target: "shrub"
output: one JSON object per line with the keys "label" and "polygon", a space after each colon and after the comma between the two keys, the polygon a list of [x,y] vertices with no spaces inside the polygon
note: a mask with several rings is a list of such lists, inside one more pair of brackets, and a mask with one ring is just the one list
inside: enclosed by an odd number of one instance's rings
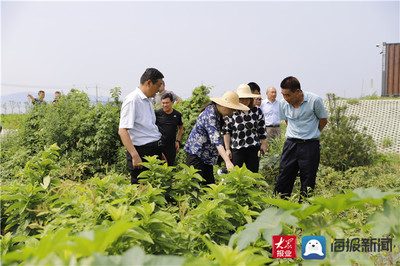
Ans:
{"label": "shrub", "polygon": [[37,106],[33,106],[26,114],[26,119],[22,125],[18,137],[18,143],[27,150],[29,154],[33,155],[39,152],[46,145],[56,144],[60,147],[61,161],[65,160],[77,165],[86,165],[83,172],[87,175],[100,171],[104,171],[108,166],[115,165],[121,157],[120,154],[120,149],[122,145],[118,133],[118,124],[120,112],[120,103],[119,98],[120,92],[120,88],[114,88],[111,92],[114,100],[105,105],[101,104],[93,105],[86,93],[75,90],[71,90],[67,95],[61,97],[56,107],[49,104]]}
{"label": "shrub", "polygon": [[[282,136],[282,138],[273,138],[268,144],[268,153],[261,157],[260,162],[260,173],[265,177],[267,182],[271,185],[274,184],[279,174],[279,171],[280,159],[282,151],[286,138]],[[284,135],[284,132],[282,132],[282,135]]]}
{"label": "shrub", "polygon": [[321,163],[332,167],[337,170],[346,170],[352,167],[371,165],[377,158],[377,148],[371,136],[365,133],[366,129],[364,128],[361,133],[354,127],[359,117],[353,116],[348,117],[344,114],[348,106],[337,106],[336,98],[334,94],[327,94],[329,105],[328,109],[330,114],[328,126],[321,134],[321,143],[322,147],[321,154]]}

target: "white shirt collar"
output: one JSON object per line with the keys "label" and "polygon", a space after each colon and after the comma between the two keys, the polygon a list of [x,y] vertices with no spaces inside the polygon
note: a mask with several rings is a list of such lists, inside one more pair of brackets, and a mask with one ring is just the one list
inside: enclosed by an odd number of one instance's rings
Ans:
{"label": "white shirt collar", "polygon": [[148,98],[139,87],[137,87],[138,93],[141,99],[148,99]]}

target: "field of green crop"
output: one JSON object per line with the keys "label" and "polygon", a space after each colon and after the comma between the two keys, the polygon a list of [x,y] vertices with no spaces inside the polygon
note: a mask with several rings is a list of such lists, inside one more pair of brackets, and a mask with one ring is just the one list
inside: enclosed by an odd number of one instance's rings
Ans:
{"label": "field of green crop", "polygon": [[[358,140],[365,141],[362,152],[373,156],[362,160],[346,146],[330,145],[330,151],[335,157],[344,156],[342,165],[328,157],[321,161],[314,196],[301,204],[298,203],[299,182],[296,182],[292,199],[284,200],[272,196],[284,138],[270,143],[268,154],[261,158],[260,173],[253,173],[244,168],[236,168],[228,174],[216,177],[216,184],[205,186],[200,185],[201,178],[194,169],[181,164],[176,167],[170,167],[150,156],[144,164],[149,170],[142,173],[140,185],[130,185],[130,177],[125,168],[125,152],[117,134],[120,105],[118,90],[114,90],[114,101],[106,105],[92,106],[83,92],[73,91],[60,101],[56,108],[49,106],[30,110],[18,123],[18,131],[1,136],[1,261],[3,265],[268,265],[282,264],[305,265],[311,264],[338,265],[398,265],[400,261],[400,202],[399,155],[377,154],[368,136],[360,136]],[[354,238],[367,239],[391,239],[390,250],[361,250],[357,252],[331,252],[331,241]],[[186,139],[203,103],[208,101],[209,88],[202,86],[194,90],[191,98],[175,106],[183,115]],[[325,260],[304,260],[301,255],[301,238],[308,235],[323,236],[327,239],[327,253]],[[276,260],[272,257],[274,235],[292,235],[297,237],[297,258]],[[323,145],[337,142],[330,128],[321,139]],[[360,134],[346,124],[335,131],[344,134]],[[185,156],[180,152],[177,160],[182,163]],[[344,153],[337,149],[348,149]]]}

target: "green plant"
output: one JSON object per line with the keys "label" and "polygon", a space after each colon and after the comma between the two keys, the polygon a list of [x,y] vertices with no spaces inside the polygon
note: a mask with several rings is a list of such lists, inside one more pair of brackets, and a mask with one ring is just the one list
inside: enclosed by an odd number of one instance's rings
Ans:
{"label": "green plant", "polygon": [[173,178],[174,180],[174,184],[172,188],[171,197],[175,199],[179,204],[184,204],[188,202],[193,202],[197,205],[199,203],[200,189],[200,182],[205,180],[198,174],[198,170],[192,166],[188,166],[183,164],[180,164],[181,171],[175,174]]}
{"label": "green plant", "polygon": [[353,98],[349,98],[351,99],[347,99],[347,103],[350,104],[354,105],[355,104],[359,104],[359,99]]}
{"label": "green plant", "polygon": [[393,144],[391,139],[389,138],[391,137],[385,137],[382,141],[382,146],[387,147],[391,147]]}
{"label": "green plant", "polygon": [[9,129],[15,130],[20,128],[20,127],[24,120],[25,114],[1,114],[1,120],[0,122],[2,126],[2,130]]}
{"label": "green plant", "polygon": [[365,131],[360,132],[355,128],[355,124],[358,118],[354,116],[347,117],[345,113],[347,106],[337,106],[336,98],[334,94],[328,94],[329,110],[330,115],[328,125],[326,129],[322,131],[321,138],[321,143],[322,147],[321,154],[321,163],[325,165],[330,166],[338,170],[345,170],[353,167],[371,165],[376,159],[377,155],[376,146],[371,136],[366,134]]}
{"label": "green plant", "polygon": [[267,257],[260,255],[254,253],[259,252],[260,248],[255,248],[243,250],[235,249],[230,246],[221,246],[212,243],[203,237],[203,241],[204,241],[211,252],[211,256],[215,258],[215,262],[219,265],[266,265],[264,264],[274,261]]}
{"label": "green plant", "polygon": [[226,183],[227,189],[235,193],[235,198],[240,205],[245,206],[249,206],[250,210],[260,211],[265,208],[265,201],[264,201],[267,191],[268,185],[265,180],[260,174],[252,172],[245,167],[240,168],[236,166],[233,170],[225,176],[224,183]]}
{"label": "green plant", "polygon": [[284,143],[286,139],[287,138],[281,137],[283,138],[277,138],[271,139],[271,140],[268,144],[268,153],[261,157],[260,164],[260,170],[259,172],[265,177],[267,182],[271,185],[275,183],[279,173],[279,167],[280,159]]}
{"label": "green plant", "polygon": [[[99,104],[95,105],[91,104],[87,94],[76,90],[72,90],[66,95],[61,97],[56,106],[48,105],[44,105],[37,108],[33,108],[27,112],[25,120],[17,137],[18,145],[24,147],[30,154],[34,154],[38,152],[46,145],[56,143],[60,148],[61,160],[66,159],[73,162],[78,165],[85,165],[80,179],[86,175],[101,171],[107,171],[108,167],[118,163],[120,149],[122,145],[118,133],[118,123],[120,112],[120,106],[119,97],[121,93],[120,89],[117,87],[111,91],[115,102],[105,105]],[[121,167],[116,169],[122,170]]]}
{"label": "green plant", "polygon": [[114,102],[115,105],[119,105],[123,103],[120,101],[120,97],[122,93],[120,87],[114,87],[114,88],[110,90],[111,97],[113,98]]}
{"label": "green plant", "polygon": [[364,97],[359,98],[361,99],[366,100],[376,100],[381,99],[381,97],[377,95],[376,90],[372,95],[368,95]]}
{"label": "green plant", "polygon": [[35,233],[35,229],[42,227],[46,221],[47,215],[47,210],[46,201],[51,201],[53,193],[50,189],[55,186],[60,184],[60,181],[52,176],[54,170],[58,168],[56,161],[59,149],[56,145],[52,145],[36,157],[27,162],[25,168],[21,171],[19,180],[14,180],[11,186],[1,186],[3,192],[1,196],[2,206],[2,219],[7,218],[2,225],[2,230],[7,231],[16,226],[16,230],[30,234],[32,228]]}

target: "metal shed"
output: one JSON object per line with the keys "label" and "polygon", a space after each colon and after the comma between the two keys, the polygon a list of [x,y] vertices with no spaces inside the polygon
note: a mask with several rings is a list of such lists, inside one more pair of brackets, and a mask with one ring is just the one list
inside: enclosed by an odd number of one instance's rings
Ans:
{"label": "metal shed", "polygon": [[400,96],[400,43],[385,43],[384,41],[383,45],[382,56],[383,56],[382,69],[382,91],[381,96]]}

